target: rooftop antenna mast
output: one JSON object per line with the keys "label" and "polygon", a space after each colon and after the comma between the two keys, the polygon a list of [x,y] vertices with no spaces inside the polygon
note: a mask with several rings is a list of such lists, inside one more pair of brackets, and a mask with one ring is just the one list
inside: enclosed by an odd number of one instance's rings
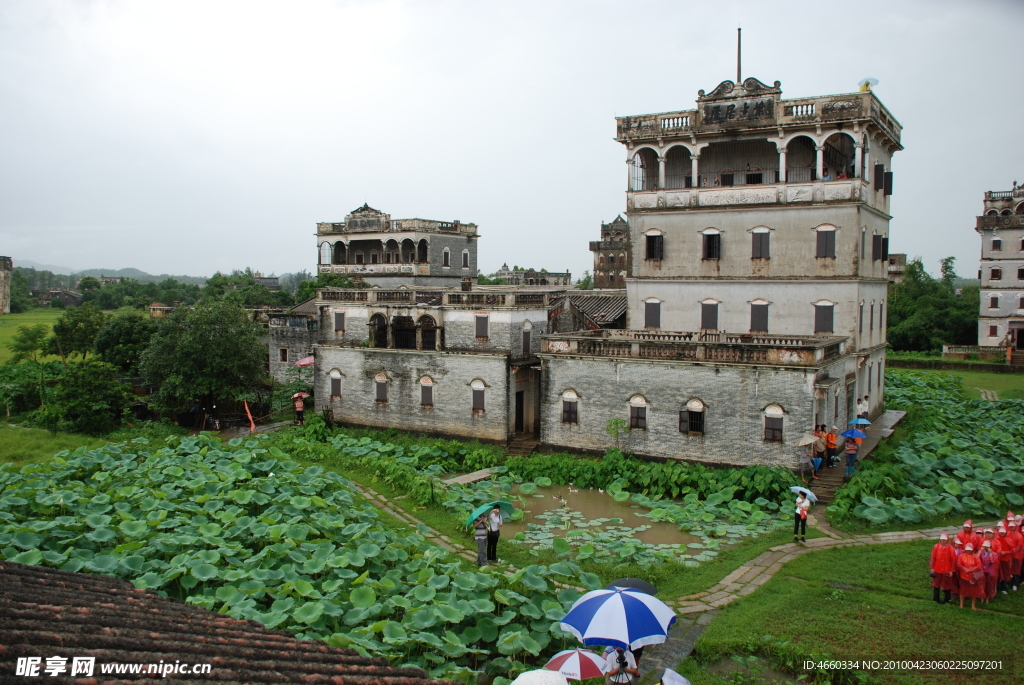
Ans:
{"label": "rooftop antenna mast", "polygon": [[739,26],[737,29],[737,76],[736,83],[740,85],[741,81],[741,29]]}

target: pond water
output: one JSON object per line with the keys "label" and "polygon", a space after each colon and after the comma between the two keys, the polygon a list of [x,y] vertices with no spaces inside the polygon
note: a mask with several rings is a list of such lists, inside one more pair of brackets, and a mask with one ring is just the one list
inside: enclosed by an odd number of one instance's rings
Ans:
{"label": "pond water", "polygon": [[[568,526],[568,530],[581,527],[593,530],[597,527],[620,526],[645,529],[636,532],[635,537],[644,543],[655,545],[663,544],[680,545],[701,541],[700,537],[679,530],[675,523],[653,522],[649,519],[637,516],[636,512],[644,510],[630,502],[618,502],[608,494],[597,490],[579,489],[573,493],[568,486],[539,487],[534,495],[524,495],[525,505],[515,502],[516,508],[524,509],[524,520],[505,522],[502,531],[503,537],[526,531],[528,523],[543,525],[553,523],[550,514],[577,512],[583,517],[569,515],[556,520],[562,520],[560,527]],[[599,524],[592,526],[580,525],[593,522],[604,518]],[[620,524],[607,519],[622,519]],[[537,518],[548,513],[547,518]],[[515,491],[518,495],[518,486]]]}

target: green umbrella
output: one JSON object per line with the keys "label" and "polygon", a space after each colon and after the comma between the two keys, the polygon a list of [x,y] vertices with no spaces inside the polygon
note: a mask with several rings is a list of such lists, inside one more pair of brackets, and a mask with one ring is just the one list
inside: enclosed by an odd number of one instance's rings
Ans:
{"label": "green umbrella", "polygon": [[492,510],[493,508],[498,507],[503,518],[509,518],[513,514],[515,510],[512,504],[507,501],[501,500],[482,505],[474,510],[467,519],[466,526],[472,525],[474,521],[482,515]]}

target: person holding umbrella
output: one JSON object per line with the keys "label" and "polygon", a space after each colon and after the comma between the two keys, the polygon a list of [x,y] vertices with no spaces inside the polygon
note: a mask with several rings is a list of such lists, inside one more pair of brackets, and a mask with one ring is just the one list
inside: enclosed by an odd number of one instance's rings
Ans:
{"label": "person holding umbrella", "polygon": [[[497,535],[493,536],[493,549],[492,545],[492,527],[500,528],[503,522],[503,517],[509,517],[513,515],[515,510],[511,502],[504,500],[499,500],[479,506],[470,513],[466,520],[465,525],[474,527],[474,536],[478,546],[478,565],[482,566],[493,561],[497,561],[496,555]],[[481,548],[481,531],[483,535],[483,545]],[[496,517],[497,523],[493,522]]]}
{"label": "person holding umbrella", "polygon": [[497,551],[497,547],[500,536],[500,529],[503,524],[501,513],[499,506],[495,506],[488,516],[488,529],[486,553],[488,563],[498,564]]}
{"label": "person holding umbrella", "polygon": [[306,393],[300,392],[293,395],[292,398],[294,401],[294,406],[296,417],[296,425],[300,426],[304,426],[304,398],[310,396]]}
{"label": "person holding umbrella", "polygon": [[796,503],[794,529],[794,542],[806,542],[806,522],[811,502],[805,493],[802,488],[798,490],[799,494]]}
{"label": "person holding umbrella", "polygon": [[486,549],[487,545],[488,531],[487,514],[482,514],[474,520],[474,537],[477,547],[477,561],[478,567],[482,567],[488,564]]}

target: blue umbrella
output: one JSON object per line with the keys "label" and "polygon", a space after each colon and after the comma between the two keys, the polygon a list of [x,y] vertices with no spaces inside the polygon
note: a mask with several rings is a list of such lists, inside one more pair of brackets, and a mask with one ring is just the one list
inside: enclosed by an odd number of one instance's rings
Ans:
{"label": "blue umbrella", "polygon": [[864,432],[856,429],[850,429],[840,434],[844,437],[849,438],[856,438],[863,439],[867,437]]}
{"label": "blue umbrella", "polygon": [[676,620],[673,610],[657,598],[631,588],[614,587],[589,592],[579,599],[562,620],[560,627],[573,635],[585,645],[608,645],[625,649],[632,649],[665,642],[669,628]]}
{"label": "blue umbrella", "polygon": [[866,419],[860,418],[855,419],[848,422],[851,425],[871,425],[871,422]]}

